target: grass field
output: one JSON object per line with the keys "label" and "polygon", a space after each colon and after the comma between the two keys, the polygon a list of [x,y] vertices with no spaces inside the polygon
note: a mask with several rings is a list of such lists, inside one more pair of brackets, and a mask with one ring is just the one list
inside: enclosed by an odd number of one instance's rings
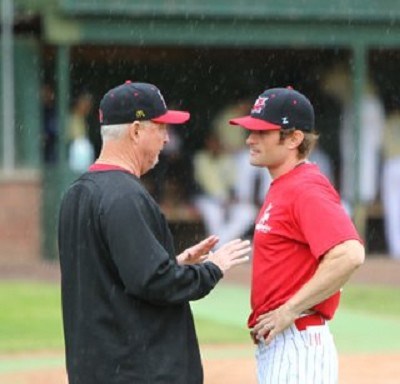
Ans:
{"label": "grass field", "polygon": [[47,349],[58,349],[63,347],[63,338],[60,305],[60,289],[58,285],[54,284],[36,283],[2,282],[0,285],[0,301],[1,305],[0,318],[0,352],[21,351]]}
{"label": "grass field", "polygon": [[[0,353],[37,350],[62,349],[63,345],[59,286],[55,284],[34,283],[0,282]],[[400,288],[361,286],[347,286],[344,291],[340,310],[331,325],[339,352],[379,352],[400,351]],[[205,299],[192,303],[200,343],[235,343],[248,342],[248,332],[245,326],[249,310],[248,301],[249,293],[247,288],[223,283]]]}
{"label": "grass field", "polygon": [[[389,352],[400,351],[400,288],[395,288],[364,286],[347,286],[344,290],[340,308],[330,326],[340,353],[344,352],[348,353],[359,352]],[[192,304],[198,326],[200,341],[208,343],[219,342],[210,332],[203,332],[211,326],[210,321],[214,324],[236,327],[236,333],[231,336],[235,342],[248,341],[248,332],[245,326],[248,314],[248,290],[242,287],[227,285],[223,285],[210,294],[207,298]],[[204,321],[207,328],[203,328]]]}

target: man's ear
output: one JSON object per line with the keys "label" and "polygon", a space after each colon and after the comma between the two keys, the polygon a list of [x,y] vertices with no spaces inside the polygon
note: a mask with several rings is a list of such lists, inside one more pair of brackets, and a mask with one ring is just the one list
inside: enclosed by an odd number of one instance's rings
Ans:
{"label": "man's ear", "polygon": [[131,124],[130,125],[128,130],[130,139],[136,142],[139,139],[141,126],[139,121],[135,121]]}
{"label": "man's ear", "polygon": [[300,146],[300,145],[303,141],[305,136],[304,137],[304,132],[300,130],[295,130],[287,139],[288,145],[290,149],[294,149]]}

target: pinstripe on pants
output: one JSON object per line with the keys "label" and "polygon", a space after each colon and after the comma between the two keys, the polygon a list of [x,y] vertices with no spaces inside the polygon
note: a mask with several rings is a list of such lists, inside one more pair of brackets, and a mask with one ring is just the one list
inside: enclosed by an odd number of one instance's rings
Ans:
{"label": "pinstripe on pants", "polygon": [[336,348],[331,334],[328,325],[324,325],[306,327],[308,328],[304,331],[300,331],[293,325],[280,334],[267,346],[261,342],[257,346],[256,353],[258,384],[336,384],[338,381],[338,364]]}

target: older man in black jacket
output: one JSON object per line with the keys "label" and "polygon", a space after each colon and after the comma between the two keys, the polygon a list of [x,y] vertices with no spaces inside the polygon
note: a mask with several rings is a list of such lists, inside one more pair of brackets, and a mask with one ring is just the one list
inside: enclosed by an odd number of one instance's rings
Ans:
{"label": "older man in black jacket", "polygon": [[89,170],[70,186],[63,199],[59,219],[59,245],[62,279],[62,297],[67,369],[70,384],[128,384],[151,383],[198,384],[204,382],[198,344],[189,302],[207,296],[228,269],[248,260],[249,242],[238,239],[224,245],[214,253],[210,252],[219,240],[216,236],[211,236],[176,256],[172,237],[166,221],[158,206],[140,182],[140,177],[157,163],[159,154],[168,139],[167,124],[182,124],[190,118],[188,112],[168,111],[159,89],[150,84],[128,82],[109,91],[103,98],[100,105],[100,118],[103,146],[99,157]]}

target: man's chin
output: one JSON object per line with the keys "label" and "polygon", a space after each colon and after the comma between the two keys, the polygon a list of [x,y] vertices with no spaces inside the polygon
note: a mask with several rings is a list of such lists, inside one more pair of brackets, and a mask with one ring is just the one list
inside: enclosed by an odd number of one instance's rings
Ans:
{"label": "man's chin", "polygon": [[158,163],[159,162],[159,158],[157,156],[157,159],[150,165],[148,167],[142,174],[145,174],[152,170]]}
{"label": "man's chin", "polygon": [[151,167],[152,170],[159,162],[159,156],[157,156],[157,157],[154,161]]}
{"label": "man's chin", "polygon": [[252,166],[261,167],[263,166],[256,161],[252,159],[250,159],[250,163]]}

